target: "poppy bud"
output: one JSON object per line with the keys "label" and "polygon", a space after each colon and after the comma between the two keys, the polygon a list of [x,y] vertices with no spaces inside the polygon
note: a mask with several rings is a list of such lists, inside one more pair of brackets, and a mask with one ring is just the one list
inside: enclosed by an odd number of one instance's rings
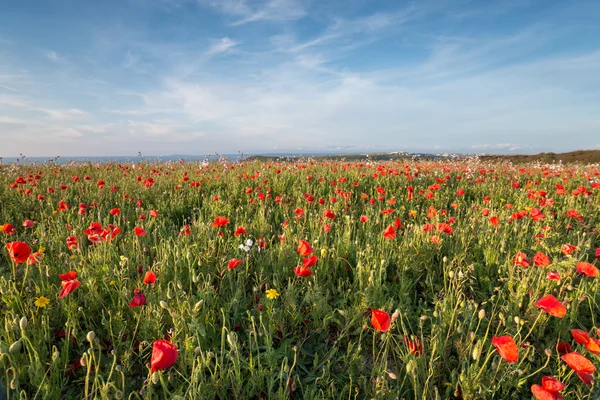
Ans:
{"label": "poppy bud", "polygon": [[90,343],[93,343],[94,339],[95,341],[96,336],[94,331],[89,331],[86,336],[86,340]]}
{"label": "poppy bud", "polygon": [[25,316],[21,318],[19,324],[21,330],[25,330],[28,324],[28,320]]}

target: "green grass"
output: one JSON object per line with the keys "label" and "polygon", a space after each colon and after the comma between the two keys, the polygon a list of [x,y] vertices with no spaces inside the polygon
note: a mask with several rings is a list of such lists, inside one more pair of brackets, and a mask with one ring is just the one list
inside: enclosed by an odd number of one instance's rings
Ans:
{"label": "green grass", "polygon": [[[287,163],[251,161],[240,164],[173,164],[34,166],[0,166],[0,224],[14,224],[15,234],[0,233],[3,243],[22,241],[44,256],[37,265],[14,264],[4,246],[0,252],[0,375],[7,398],[46,399],[76,398],[97,399],[260,399],[483,399],[532,398],[530,387],[550,375],[568,385],[561,393],[567,399],[599,398],[597,385],[586,386],[561,359],[555,345],[565,341],[597,365],[600,358],[572,340],[569,329],[582,329],[597,339],[599,307],[598,278],[577,274],[575,265],[581,260],[599,265],[593,254],[600,243],[599,167],[593,166],[511,166],[470,161],[356,162],[306,160]],[[176,363],[163,371],[149,371],[153,341],[166,338],[179,348]],[[318,259],[310,277],[297,277],[293,269],[303,262],[296,250],[300,240],[310,241]],[[117,225],[122,231],[113,241],[90,242],[83,232],[94,222]],[[520,349],[517,363],[504,361],[491,343],[492,337],[510,335]],[[533,304],[546,294],[552,294],[568,306],[565,318],[552,317]],[[539,250],[553,261],[549,267],[515,266],[513,259],[522,250],[530,261]],[[371,324],[371,309],[382,309],[395,318],[387,332],[376,331]],[[61,274],[75,270],[82,286],[60,299]],[[135,288],[145,293],[147,305],[129,308]],[[394,239],[385,239],[382,232],[399,217],[401,224]],[[408,340],[420,340],[424,353],[414,355],[406,344]],[[149,269],[158,275],[155,285],[143,285],[142,278]],[[540,208],[545,218],[535,222],[529,215],[532,208]],[[211,226],[217,216],[225,216],[230,222],[221,228]],[[560,247],[567,243],[578,247],[571,255],[564,255]],[[80,246],[69,250],[65,239],[73,234]],[[236,269],[226,269],[231,258],[244,259]],[[560,272],[560,282],[546,279],[549,270]],[[51,300],[44,308],[33,304],[42,296]],[[281,296],[268,300],[266,290],[275,288]],[[147,236],[134,236],[135,226],[145,228]],[[27,218],[36,222],[31,230],[20,225]],[[250,251],[239,248],[249,238],[254,242]],[[522,209],[528,215],[517,221],[511,216]],[[451,234],[438,229],[439,223],[449,223]],[[567,211],[576,209],[582,218],[568,218]],[[57,211],[60,200],[71,206],[67,211]],[[86,214],[78,215],[79,203],[86,203]],[[336,214],[335,220],[323,216],[328,208]],[[496,227],[488,221],[493,215],[501,220]],[[248,234],[233,236],[240,225]],[[148,188],[143,182],[151,176],[155,182]],[[118,217],[109,213],[114,207],[121,209]],[[572,194],[581,185],[588,193]],[[190,236],[179,234],[189,224]],[[415,188],[410,201],[408,187]],[[296,219],[298,207],[305,213]],[[306,192],[316,200],[307,202]],[[25,184],[14,183],[23,176]],[[259,237],[266,247],[257,246]]]}

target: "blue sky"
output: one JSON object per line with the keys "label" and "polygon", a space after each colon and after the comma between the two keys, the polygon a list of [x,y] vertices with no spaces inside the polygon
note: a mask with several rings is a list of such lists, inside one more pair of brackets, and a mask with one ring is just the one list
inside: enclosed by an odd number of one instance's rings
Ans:
{"label": "blue sky", "polygon": [[388,1],[358,0],[210,0],[28,1],[6,0],[0,13],[0,156],[71,156],[144,155],[321,151],[398,151],[525,152],[600,149],[600,1],[507,0],[501,1],[450,0]]}

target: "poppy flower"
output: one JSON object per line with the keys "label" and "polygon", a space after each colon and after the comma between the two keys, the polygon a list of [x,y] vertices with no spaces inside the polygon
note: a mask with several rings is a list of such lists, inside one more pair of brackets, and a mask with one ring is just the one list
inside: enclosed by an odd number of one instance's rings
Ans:
{"label": "poppy flower", "polygon": [[494,217],[489,218],[489,222],[495,227],[498,226],[499,222],[499,218],[496,216],[492,216]]}
{"label": "poppy flower", "polygon": [[595,366],[593,365],[591,361],[581,354],[577,352],[571,352],[562,356],[561,358],[566,364],[578,373],[593,374],[596,370]]}
{"label": "poppy flower", "polygon": [[371,319],[372,325],[375,329],[379,331],[384,332],[388,331],[389,327],[390,327],[391,321],[390,315],[386,312],[382,310],[377,309],[372,311],[371,315]]}
{"label": "poppy flower", "polygon": [[31,253],[30,247],[24,242],[10,242],[5,245],[8,250],[9,256],[15,264],[25,263],[28,259]]}
{"label": "poppy flower", "polygon": [[360,218],[360,220],[363,224],[364,223],[368,222],[368,217],[366,215],[362,215]]}
{"label": "poppy flower", "polygon": [[60,294],[59,292],[58,298],[62,298],[66,296],[72,292],[80,286],[81,282],[77,280],[77,272],[73,271],[69,271],[68,273],[63,274],[59,274],[61,281],[62,288]]}
{"label": "poppy flower", "polygon": [[600,248],[597,248],[595,251],[595,255],[596,259],[600,261]]}
{"label": "poppy flower", "polygon": [[10,224],[7,223],[7,224],[0,225],[0,230],[8,235],[13,235],[16,231],[14,225]]}
{"label": "poppy flower", "polygon": [[592,338],[589,338],[589,342],[585,345],[587,350],[594,354],[599,355],[600,353],[600,341],[596,339]]}
{"label": "poppy flower", "polygon": [[89,227],[88,229],[84,230],[84,234],[88,235],[95,234],[101,234],[103,230],[102,224],[98,222],[92,222]]}
{"label": "poppy flower", "polygon": [[158,217],[158,212],[155,210],[150,210],[149,213],[150,216],[154,218]]}
{"label": "poppy flower", "polygon": [[542,386],[535,384],[531,386],[531,391],[534,396],[537,400],[562,400],[563,398],[559,391],[563,390],[567,386],[552,377],[546,377],[546,376],[542,378]]}
{"label": "poppy flower", "polygon": [[557,380],[556,378],[548,376],[544,376],[543,378],[542,376],[542,387],[547,390],[553,393],[556,393],[562,391],[566,386],[565,384]]}
{"label": "poppy flower", "polygon": [[598,276],[599,272],[599,270],[593,264],[585,262],[578,262],[576,266],[577,272],[581,274],[583,274],[589,277],[594,277]]}
{"label": "poppy flower", "polygon": [[303,267],[307,268],[311,268],[313,266],[317,263],[318,259],[317,257],[313,255],[313,256],[306,258],[303,259]]}
{"label": "poppy flower", "polygon": [[384,238],[385,238],[389,240],[394,239],[396,236],[396,232],[395,228],[391,225],[390,225],[384,230],[383,234]]}
{"label": "poppy flower", "polygon": [[570,331],[574,339],[577,343],[585,345],[589,343],[590,342],[590,338],[587,332],[577,329],[573,329]]}
{"label": "poppy flower", "polygon": [[245,229],[241,226],[239,227],[238,227],[236,231],[235,230],[234,234],[237,238],[239,235],[245,234],[247,233]]}
{"label": "poppy flower", "polygon": [[555,394],[545,389],[541,386],[534,383],[531,387],[531,391],[534,397],[538,400],[554,400],[556,399]]}
{"label": "poppy flower", "polygon": [[69,236],[68,238],[67,236],[66,242],[69,249],[74,249],[78,247],[78,244],[77,237],[73,236]]}
{"label": "poppy flower", "polygon": [[312,275],[312,271],[308,268],[304,266],[299,266],[294,268],[294,273],[299,277],[307,277]]}
{"label": "poppy flower", "polygon": [[329,209],[327,209],[324,214],[324,217],[330,219],[335,219],[336,215],[334,212]]}
{"label": "poppy flower", "polygon": [[191,229],[189,225],[185,225],[182,229],[181,228],[180,235],[184,236],[188,236],[191,235]]}
{"label": "poppy flower", "polygon": [[572,350],[571,345],[567,342],[558,342],[556,348],[558,353],[562,355],[572,352]]}
{"label": "poppy flower", "polygon": [[139,227],[135,227],[134,230],[134,234],[137,236],[144,236],[148,233],[144,229]]}
{"label": "poppy flower", "polygon": [[560,276],[558,272],[554,271],[548,271],[547,275],[547,279],[550,280],[558,281],[560,280]]}
{"label": "poppy flower", "polygon": [[309,242],[304,240],[300,240],[297,249],[297,253],[298,251],[299,255],[304,257],[308,256],[313,253],[314,249],[311,246]]}
{"label": "poppy flower", "polygon": [[568,244],[564,244],[561,248],[562,253],[565,255],[569,255],[573,253],[577,248],[576,246]]}
{"label": "poppy flower", "polygon": [[119,216],[121,212],[119,208],[114,208],[112,209],[111,209],[109,213],[114,216]]}
{"label": "poppy flower", "polygon": [[152,271],[148,270],[150,271],[147,271],[144,277],[143,282],[145,284],[154,284],[156,281],[156,274]]}
{"label": "poppy flower", "polygon": [[545,311],[549,314],[556,317],[561,318],[566,315],[566,307],[552,295],[548,294],[549,295],[544,296],[534,304],[539,308]]}
{"label": "poppy flower", "polygon": [[219,227],[226,226],[229,222],[229,220],[225,217],[221,216],[217,216],[214,220],[212,224],[213,227]]}
{"label": "poppy flower", "polygon": [[530,264],[528,260],[527,261],[527,257],[526,253],[522,252],[518,252],[513,261],[513,264],[525,267],[528,267]]}
{"label": "poppy flower", "polygon": [[512,363],[518,361],[518,349],[516,344],[511,336],[505,335],[507,336],[495,337],[492,338],[492,344],[494,345],[500,356],[508,362]]}
{"label": "poppy flower", "polygon": [[131,301],[129,306],[132,308],[145,305],[146,303],[146,298],[142,291],[138,289],[134,289],[134,296]]}
{"label": "poppy flower", "polygon": [[227,269],[234,269],[238,267],[242,262],[244,260],[240,260],[238,259],[234,258],[228,261]]}
{"label": "poppy flower", "polygon": [[59,201],[58,211],[62,211],[61,212],[68,210],[70,207],[67,203],[61,200],[62,201]]}
{"label": "poppy flower", "polygon": [[535,266],[541,267],[545,267],[551,264],[549,257],[545,254],[541,252],[537,252],[534,256],[533,258],[533,262]]}
{"label": "poppy flower", "polygon": [[27,261],[27,265],[31,265],[39,263],[39,262],[43,257],[43,253],[39,252],[34,252],[36,253],[33,253],[29,256]]}
{"label": "poppy flower", "polygon": [[153,350],[151,358],[151,371],[154,372],[159,370],[163,370],[173,365],[177,358],[178,354],[178,350],[176,346],[166,340],[156,340],[153,344]]}
{"label": "poppy flower", "polygon": [[28,229],[32,229],[35,225],[35,222],[30,220],[25,220],[22,224],[22,226]]}

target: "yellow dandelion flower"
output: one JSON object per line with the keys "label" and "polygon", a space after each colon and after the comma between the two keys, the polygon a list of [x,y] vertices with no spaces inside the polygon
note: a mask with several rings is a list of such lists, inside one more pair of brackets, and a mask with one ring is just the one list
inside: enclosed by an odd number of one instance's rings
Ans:
{"label": "yellow dandelion flower", "polygon": [[34,305],[40,308],[46,307],[50,302],[50,299],[40,296],[34,303]]}
{"label": "yellow dandelion flower", "polygon": [[45,249],[43,246],[40,246],[38,250],[39,253],[44,253]]}
{"label": "yellow dandelion flower", "polygon": [[280,293],[275,289],[268,289],[267,291],[266,289],[266,294],[267,298],[273,300],[280,296]]}

